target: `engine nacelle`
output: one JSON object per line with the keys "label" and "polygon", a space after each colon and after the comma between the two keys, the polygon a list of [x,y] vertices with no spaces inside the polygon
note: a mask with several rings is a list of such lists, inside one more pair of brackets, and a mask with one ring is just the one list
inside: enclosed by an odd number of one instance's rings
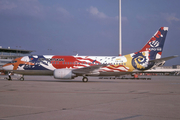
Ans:
{"label": "engine nacelle", "polygon": [[76,75],[72,73],[72,70],[70,69],[55,69],[54,72],[54,78],[57,79],[73,79]]}

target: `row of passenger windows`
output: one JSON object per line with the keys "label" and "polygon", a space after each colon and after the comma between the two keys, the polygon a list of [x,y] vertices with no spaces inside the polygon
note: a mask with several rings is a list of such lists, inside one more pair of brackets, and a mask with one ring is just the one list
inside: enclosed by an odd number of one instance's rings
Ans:
{"label": "row of passenger windows", "polygon": [[77,65],[80,64],[78,65],[82,64],[81,65],[83,64],[94,65],[92,64],[97,65],[104,64],[117,65],[126,65],[126,63],[91,63],[81,62],[83,63],[77,62],[50,62],[53,64],[73,64]]}

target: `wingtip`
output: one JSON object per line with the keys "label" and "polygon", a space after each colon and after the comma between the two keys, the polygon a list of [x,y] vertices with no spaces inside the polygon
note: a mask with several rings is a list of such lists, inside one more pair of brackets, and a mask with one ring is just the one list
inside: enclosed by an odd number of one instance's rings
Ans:
{"label": "wingtip", "polygon": [[172,56],[175,58],[179,56],[177,55]]}

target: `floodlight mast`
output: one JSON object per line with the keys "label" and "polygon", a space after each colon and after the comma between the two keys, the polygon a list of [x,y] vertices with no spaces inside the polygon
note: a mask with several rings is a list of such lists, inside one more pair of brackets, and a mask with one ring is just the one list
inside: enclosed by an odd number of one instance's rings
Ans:
{"label": "floodlight mast", "polygon": [[121,31],[121,0],[119,0],[119,56],[123,55],[122,54],[122,47],[121,42],[122,44],[121,38],[122,40]]}

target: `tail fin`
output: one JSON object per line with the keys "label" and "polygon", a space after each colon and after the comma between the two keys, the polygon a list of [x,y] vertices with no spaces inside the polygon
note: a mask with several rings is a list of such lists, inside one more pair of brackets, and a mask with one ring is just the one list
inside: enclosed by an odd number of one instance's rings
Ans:
{"label": "tail fin", "polygon": [[141,52],[148,51],[149,53],[149,59],[151,60],[161,58],[161,55],[162,53],[165,40],[168,29],[168,27],[161,27],[147,43],[139,52]]}
{"label": "tail fin", "polygon": [[140,51],[132,54],[132,63],[133,67],[139,70],[145,70],[150,69],[153,65],[154,67],[154,63],[151,63],[150,65],[149,61],[152,60],[161,58],[161,55],[162,53],[165,40],[168,29],[168,27],[161,27],[152,37]]}

